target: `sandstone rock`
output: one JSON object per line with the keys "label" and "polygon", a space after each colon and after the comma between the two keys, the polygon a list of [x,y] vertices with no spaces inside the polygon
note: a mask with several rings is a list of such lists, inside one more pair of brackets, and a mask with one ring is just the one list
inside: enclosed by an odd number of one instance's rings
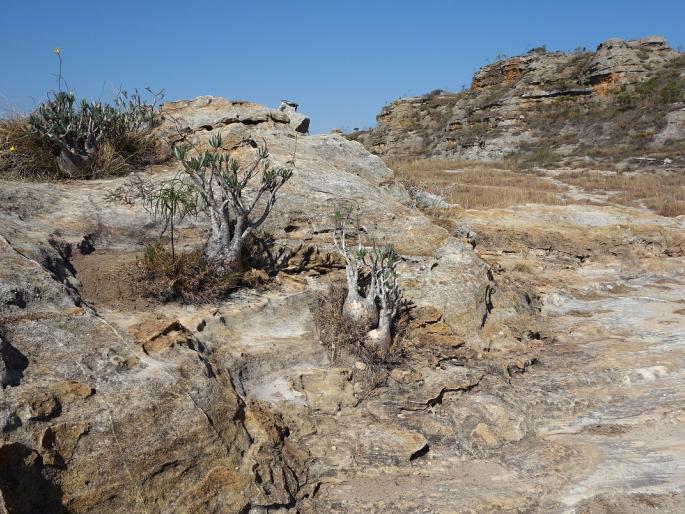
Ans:
{"label": "sandstone rock", "polygon": [[287,113],[291,127],[297,132],[307,134],[309,130],[310,119],[307,117],[297,112],[299,106],[297,103],[287,100],[282,100],[278,110]]}
{"label": "sandstone rock", "polygon": [[284,112],[291,113],[296,112],[299,106],[299,104],[295,102],[289,100],[283,99],[282,101],[281,99],[281,103],[279,106],[279,110]]}
{"label": "sandstone rock", "polygon": [[355,406],[358,402],[354,394],[353,385],[351,381],[352,377],[350,372],[346,370],[333,368],[329,370],[319,370],[299,376],[300,381],[299,388],[306,396],[309,404],[312,409],[321,411],[328,414],[334,414],[343,408]]}
{"label": "sandstone rock", "polygon": [[447,208],[451,205],[445,201],[441,196],[434,194],[422,190],[418,190],[413,192],[412,196],[416,202],[417,207],[424,209],[443,208]]}
{"label": "sandstone rock", "polygon": [[80,438],[84,436],[90,429],[90,425],[84,421],[77,423],[64,423],[51,426],[45,429],[40,438],[39,443],[43,451],[43,458],[46,465],[57,467],[66,467],[73,455]]}
{"label": "sandstone rock", "polygon": [[487,424],[480,422],[471,433],[471,436],[479,441],[483,444],[487,446],[494,446],[498,443],[498,439],[488,426]]}
{"label": "sandstone rock", "polygon": [[54,395],[46,391],[31,391],[26,397],[27,404],[26,409],[26,419],[33,421],[46,421],[59,415],[61,411],[61,404]]}
{"label": "sandstone rock", "polygon": [[[45,505],[63,500],[70,511],[139,512],[140,501],[153,506],[153,510],[167,511],[185,503],[181,498],[198,484],[211,483],[211,497],[218,510],[240,511],[258,492],[240,486],[254,481],[248,463],[241,469],[243,456],[252,443],[243,423],[244,407],[225,373],[211,362],[211,356],[200,348],[174,344],[155,353],[154,359],[144,354],[126,333],[90,310],[77,315],[66,314],[72,297],[63,287],[55,289],[46,285],[56,280],[34,260],[26,257],[13,261],[16,251],[2,253],[2,264],[14,264],[14,273],[3,285],[12,288],[29,279],[49,293],[28,301],[21,317],[5,318],[3,337],[26,358],[20,382],[3,390],[1,412],[10,411],[3,428],[3,446],[0,450],[0,490],[10,513],[18,505],[36,505],[35,512],[51,512]],[[41,429],[35,440],[31,428],[56,418],[57,423]],[[44,472],[45,467],[59,482],[63,497]],[[229,481],[212,479],[224,471],[232,470]],[[24,485],[8,485],[9,476],[18,476]],[[30,240],[14,239],[27,247],[27,255],[31,255]],[[18,411],[23,425],[10,413]],[[35,495],[36,501],[24,499],[24,495]],[[30,491],[40,486],[40,494]],[[0,244],[0,251],[9,248]]]}
{"label": "sandstone rock", "polygon": [[[0,401],[0,412],[18,413],[21,425],[8,413],[3,429],[3,444],[16,445],[37,463],[32,476],[48,475],[46,491],[59,483],[59,498],[71,512],[101,512],[174,511],[240,512],[293,505],[306,494],[311,495],[322,475],[308,467],[306,434],[339,434],[341,413],[354,412],[363,390],[354,386],[354,374],[370,372],[331,367],[326,349],[319,343],[309,305],[315,293],[325,290],[341,265],[330,241],[331,214],[339,203],[359,205],[365,229],[377,242],[393,243],[404,258],[399,271],[406,295],[420,307],[435,309],[431,337],[452,337],[446,348],[460,345],[456,335],[479,327],[487,310],[488,268],[472,251],[416,210],[383,161],[340,135],[303,136],[284,119],[292,114],[246,103],[203,97],[165,105],[157,134],[172,145],[179,140],[177,122],[184,136],[201,146],[218,130],[238,158],[251,158],[253,144],[266,140],[274,164],[294,166],[294,176],[284,187],[265,229],[275,237],[271,256],[285,262],[279,287],[269,293],[244,292],[214,307],[146,306],[110,301],[98,303],[98,288],[108,287],[107,280],[97,281],[90,306],[78,293],[88,275],[78,272],[92,259],[103,259],[117,270],[110,282],[118,286],[127,261],[133,266],[142,242],[156,239],[158,232],[141,205],[106,202],[106,194],[133,178],[54,184],[4,182],[0,191],[0,313],[3,317],[3,377],[11,376]],[[419,431],[380,424],[371,427],[355,413],[332,456],[319,435],[311,441],[313,452],[331,459],[335,466],[347,463],[407,463],[427,450],[427,440]],[[180,228],[188,246],[202,245],[207,221],[189,218]],[[138,174],[156,184],[178,172],[176,162]],[[0,489],[10,512],[16,503],[4,483],[4,460],[0,464]],[[307,413],[286,426],[268,410],[282,407],[281,415]],[[8,344],[24,357],[7,367]],[[75,254],[87,234],[92,247],[85,256]],[[441,394],[437,381],[426,395]]]}
{"label": "sandstone rock", "polygon": [[685,140],[685,110],[679,110],[666,114],[666,125],[664,129],[655,136],[655,143],[662,144],[668,141],[680,141]]}
{"label": "sandstone rock", "polygon": [[[459,223],[474,228],[459,236],[479,240],[479,251],[498,264],[490,270],[471,248],[412,208],[411,198],[393,183],[393,173],[360,145],[336,136],[298,136],[279,111],[263,121],[191,128],[187,135],[202,143],[216,129],[229,131],[238,157],[249,158],[254,143],[266,138],[275,164],[291,162],[296,138],[295,176],[285,187],[267,227],[274,239],[271,257],[285,261],[277,280],[262,289],[242,291],[213,305],[141,305],[103,302],[94,289],[92,305],[83,298],[89,262],[71,253],[90,233],[94,249],[85,258],[125,262],[158,234],[140,205],[111,205],[103,200],[108,191],[129,179],[51,184],[3,182],[0,188],[0,286],[8,298],[25,300],[0,303],[3,340],[23,356],[20,376],[0,395],[0,495],[7,511],[60,512],[380,512],[559,512],[573,509],[598,492],[627,493],[645,488],[672,496],[668,499],[642,499],[680,512],[683,456],[682,373],[682,257],[667,257],[665,251],[681,252],[682,220],[600,205],[534,206],[461,211]],[[330,212],[340,202],[360,206],[367,232],[398,246],[404,259],[398,270],[405,294],[416,303],[396,342],[404,357],[383,371],[374,388],[359,387],[362,377],[378,372],[375,365],[335,362],[320,342],[309,304],[340,278],[340,265],[330,246]],[[602,288],[604,296],[582,301],[576,287],[600,275],[605,283],[651,281],[653,287],[638,291]],[[43,395],[52,395],[62,410],[49,420],[29,420],[20,410],[32,400],[42,404]],[[529,274],[516,276],[511,303],[501,298],[507,271],[521,254],[524,261],[540,259]],[[189,249],[203,244],[207,220],[193,218],[182,225],[182,239]],[[520,315],[503,333],[520,344],[497,353],[485,330]],[[142,176],[157,182],[175,175],[173,164],[148,169]],[[616,245],[616,225],[631,250],[646,249],[622,261]],[[553,337],[533,333],[535,316],[547,313]],[[177,108],[181,117],[193,118],[187,110],[217,108],[220,100]],[[482,357],[468,348],[473,337],[483,338]],[[531,355],[535,344],[547,353],[534,367]],[[559,301],[543,301],[554,290]]]}
{"label": "sandstone rock", "polygon": [[600,44],[587,69],[587,79],[589,83],[594,84],[611,81],[615,82],[621,80],[630,79],[636,76],[644,76],[650,66],[658,66],[678,56],[680,54],[668,47],[665,38],[654,36],[634,41],[626,41],[619,39],[610,39]]}
{"label": "sandstone rock", "polygon": [[93,395],[96,391],[86,384],[73,380],[59,381],[52,387],[52,391],[60,403],[63,405],[80,400],[86,399]]}
{"label": "sandstone rock", "polygon": [[[589,146],[598,144],[596,137],[587,137],[587,128],[575,124],[562,107],[573,110],[574,106],[597,111],[603,122],[612,124],[611,114],[601,115],[601,108],[626,84],[646,80],[664,73],[669,76],[669,69],[683,54],[668,47],[662,37],[651,37],[635,41],[609,40],[599,45],[595,52],[579,51],[573,53],[532,51],[524,55],[504,59],[484,66],[475,73],[470,89],[459,93],[437,91],[421,96],[403,98],[383,107],[377,117],[377,127],[364,131],[354,131],[347,136],[362,143],[375,154],[390,157],[427,157],[495,161],[532,148],[552,149],[560,155],[573,155],[577,144]],[[670,115],[667,128],[653,140],[659,146],[667,139],[682,140],[684,132],[676,115]],[[545,129],[549,122],[545,115],[567,120],[561,135]],[[661,119],[653,120],[654,133],[662,129]],[[573,141],[573,145],[566,144],[564,140]]]}
{"label": "sandstone rock", "polygon": [[131,328],[137,344],[142,346],[146,354],[156,353],[165,349],[172,348],[177,345],[184,345],[192,349],[197,343],[194,339],[190,331],[177,320],[148,320],[140,324]]}
{"label": "sandstone rock", "polygon": [[[443,313],[444,319],[456,335],[466,335],[481,326],[487,314],[490,283],[487,274],[487,267],[472,253],[472,249],[455,239],[450,238],[437,248],[425,267],[408,264],[399,268],[402,278],[407,274],[407,279],[403,286],[406,296],[414,301],[417,306],[434,306]],[[464,269],[471,269],[470,273],[457,283],[452,280],[455,274]],[[464,299],[468,297],[469,301],[465,304]],[[475,298],[469,296],[475,294]]]}
{"label": "sandstone rock", "polygon": [[204,96],[188,101],[169,102],[163,105],[160,111],[162,122],[153,132],[153,137],[166,141],[170,146],[186,137],[193,144],[201,146],[206,145],[214,130],[220,130],[224,138],[224,147],[238,146],[252,130],[273,130],[288,133],[294,130],[300,133],[308,133],[309,119],[294,110],[278,110],[243,101],[230,101],[219,97]]}

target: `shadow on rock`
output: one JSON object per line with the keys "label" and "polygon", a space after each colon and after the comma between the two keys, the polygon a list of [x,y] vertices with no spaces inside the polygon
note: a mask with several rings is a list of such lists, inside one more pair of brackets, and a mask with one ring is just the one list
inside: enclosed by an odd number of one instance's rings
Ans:
{"label": "shadow on rock", "polygon": [[23,376],[23,371],[28,367],[28,359],[20,352],[5,340],[0,333],[0,386],[3,388],[7,386],[18,386]]}
{"label": "shadow on rock", "polygon": [[4,507],[9,514],[28,514],[32,513],[59,514],[68,512],[60,502],[61,492],[58,487],[45,477],[42,457],[35,451],[19,443],[14,443],[0,447],[0,508],[4,500]]}

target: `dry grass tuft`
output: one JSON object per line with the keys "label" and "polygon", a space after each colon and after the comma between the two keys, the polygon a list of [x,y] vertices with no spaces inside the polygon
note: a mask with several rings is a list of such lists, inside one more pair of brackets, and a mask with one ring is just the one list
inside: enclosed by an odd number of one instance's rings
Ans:
{"label": "dry grass tuft", "polygon": [[685,214],[685,174],[681,172],[661,173],[629,173],[583,170],[558,174],[555,181],[545,179],[540,172],[509,169],[503,169],[507,164],[454,161],[435,159],[394,159],[387,162],[395,172],[395,176],[411,191],[426,191],[441,197],[450,204],[456,204],[465,209],[505,208],[520,204],[535,203],[554,205],[564,205],[569,202],[563,198],[564,188],[559,182],[575,186],[592,193],[614,193],[609,200],[619,204],[648,208],[663,216],[677,216]]}
{"label": "dry grass tuft", "polygon": [[471,161],[453,161],[437,159],[395,159],[388,161],[388,166],[395,171],[395,176],[411,190],[417,188],[442,197],[449,203],[458,205],[466,209],[505,208],[520,204],[535,203],[561,205],[566,204],[558,193],[564,192],[564,188],[553,182],[529,173],[521,172],[498,168],[502,163],[482,163]]}
{"label": "dry grass tuft", "polygon": [[676,216],[685,214],[685,173],[655,174],[657,173],[647,174],[604,173],[584,170],[559,175],[558,179],[564,182],[592,192],[615,192],[611,199],[622,204],[632,206],[643,206],[651,209],[663,216]]}
{"label": "dry grass tuft", "polygon": [[0,177],[13,179],[26,177],[30,176],[38,180],[52,178],[57,170],[56,158],[57,150],[48,142],[37,134],[27,130],[27,119],[17,116],[0,119]]}
{"label": "dry grass tuft", "polygon": [[205,261],[201,250],[195,250],[178,254],[173,259],[170,251],[158,243],[146,247],[143,255],[137,264],[142,273],[143,288],[145,296],[161,302],[179,301],[183,303],[206,303],[224,298],[242,284],[243,274],[231,273],[220,273]]}

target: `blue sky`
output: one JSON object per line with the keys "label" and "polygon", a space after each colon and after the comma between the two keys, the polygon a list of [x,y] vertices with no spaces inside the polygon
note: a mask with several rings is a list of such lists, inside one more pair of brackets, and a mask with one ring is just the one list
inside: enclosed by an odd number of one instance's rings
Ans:
{"label": "blue sky", "polygon": [[469,82],[474,71],[500,53],[515,55],[542,44],[553,50],[571,50],[579,46],[593,48],[608,37],[636,38],[654,34],[664,35],[673,47],[685,46],[685,0],[560,2],[542,1],[378,1],[276,0],[180,2],[176,1],[41,1],[10,2],[0,18],[0,52],[4,66],[0,78],[0,107],[27,110],[55,86],[56,59],[51,49],[61,46],[65,63],[63,72],[71,88],[87,98],[107,97],[116,88],[165,88],[168,100],[211,94],[277,106],[282,97],[300,102],[300,110],[312,117],[312,132],[325,132],[335,127],[346,129],[375,125],[375,116],[382,106],[399,97],[420,94],[436,89],[458,90]]}

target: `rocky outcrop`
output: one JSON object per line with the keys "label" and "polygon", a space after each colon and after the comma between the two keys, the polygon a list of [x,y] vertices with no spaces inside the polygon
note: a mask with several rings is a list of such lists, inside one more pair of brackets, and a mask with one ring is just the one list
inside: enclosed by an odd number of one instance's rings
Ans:
{"label": "rocky outcrop", "polygon": [[[297,112],[297,104],[291,102],[283,103],[278,110],[245,101],[231,101],[219,97],[201,96],[188,101],[185,100],[165,103],[160,110],[161,124],[154,132],[154,138],[165,140],[172,144],[188,137],[191,143],[199,141],[197,132],[219,129],[228,142],[235,144],[244,132],[245,127],[253,127],[259,131],[270,130],[288,133],[294,131],[304,134],[308,134],[309,118]],[[171,157],[170,145],[166,145],[166,158]]]}
{"label": "rocky outcrop", "polygon": [[654,36],[638,40],[630,41],[625,41],[621,39],[610,39],[600,44],[596,52],[590,61],[585,72],[587,83],[594,84],[631,80],[637,80],[648,75],[653,68],[662,66],[671,60],[679,56],[679,52],[669,48],[664,38]]}
{"label": "rocky outcrop", "polygon": [[[265,107],[206,97],[165,107],[168,116],[156,130],[167,149],[182,140],[202,149],[218,131],[235,158],[252,159],[255,144],[267,142],[273,164],[292,166],[295,175],[282,189],[255,257],[272,280],[256,289],[242,289],[223,301],[204,305],[157,304],[141,299],[136,264],[145,243],[159,238],[159,228],[132,195],[113,195],[143,181],[156,184],[181,172],[175,161],[110,180],[51,183],[0,183],[0,513],[35,512],[238,512],[565,512],[575,508],[644,511],[645,507],[683,512],[683,310],[683,221],[633,209],[592,205],[520,206],[508,209],[446,211],[438,227],[420,212],[381,159],[341,135],[305,136]],[[379,243],[394,243],[403,260],[398,266],[402,288],[414,304],[398,328],[391,361],[381,367],[341,348],[321,344],[327,329],[316,316],[316,303],[344,280],[340,262],[331,245],[331,212],[339,205],[358,208],[364,230]],[[189,218],[178,227],[177,251],[198,248],[207,236],[207,219]]]}
{"label": "rocky outcrop", "polygon": [[[144,327],[144,336],[156,344],[140,344],[130,333],[116,326],[72,294],[65,293],[57,300],[40,289],[40,283],[57,283],[59,279],[29,256],[18,256],[12,245],[4,245],[0,258],[4,264],[14,262],[13,277],[3,277],[3,283],[19,289],[23,280],[32,277],[34,286],[31,303],[0,308],[3,330],[2,356],[10,375],[0,402],[2,429],[0,439],[0,486],[8,512],[59,512],[62,504],[71,512],[140,512],[197,511],[202,502],[218,504],[225,511],[238,511],[251,504],[270,502],[253,482],[252,460],[244,457],[260,440],[246,418],[246,403],[235,393],[229,374],[214,363],[211,351],[177,325]],[[278,503],[289,503],[290,493],[281,488]],[[274,440],[268,444],[282,445],[282,441]]]}
{"label": "rocky outcrop", "polygon": [[[491,285],[486,264],[470,248],[420,213],[380,158],[340,135],[304,136],[291,122],[293,113],[209,96],[165,105],[156,135],[167,149],[183,139],[202,149],[213,134],[222,132],[225,146],[238,158],[251,158],[255,144],[267,142],[273,163],[294,167],[294,177],[284,186],[266,228],[274,240],[266,250],[282,269],[271,293],[245,292],[215,306],[146,305],[126,298],[137,293],[129,276],[145,241],[154,241],[160,234],[141,204],[107,200],[110,193],[138,179],[156,182],[173,177],[180,169],[173,161],[127,178],[52,184],[3,182],[0,192],[0,373],[3,389],[0,399],[0,494],[7,512],[19,512],[27,504],[35,511],[56,512],[63,506],[71,512],[248,512],[291,508],[313,493],[330,468],[309,466],[311,459],[325,460],[326,450],[320,437],[308,444],[307,413],[312,410],[322,433],[334,433],[337,413],[350,410],[349,427],[339,444],[350,445],[365,422],[355,409],[364,393],[350,369],[331,369],[327,351],[319,342],[308,306],[318,293],[327,289],[338,268],[331,244],[331,212],[340,204],[358,206],[366,231],[380,243],[393,243],[403,259],[399,269],[406,296],[414,300],[417,309],[434,309],[444,348],[430,354],[452,356],[467,335],[478,330],[487,314]],[[364,463],[380,458],[406,463],[426,449],[426,438],[413,428],[380,424],[364,429]],[[206,221],[201,216],[181,225],[180,245],[199,246],[205,237]],[[96,285],[87,285],[89,262],[99,262]],[[433,384],[427,398],[439,393],[439,384]],[[374,441],[384,441],[379,451]]]}
{"label": "rocky outcrop", "polygon": [[290,120],[291,127],[296,131],[304,134],[308,134],[310,119],[307,117],[297,112],[299,105],[295,102],[287,100],[282,100],[278,110],[287,113]]}
{"label": "rocky outcrop", "polygon": [[[668,47],[663,38],[651,37],[634,41],[611,39],[599,45],[595,52],[580,50],[568,53],[535,49],[524,55],[501,60],[483,67],[474,75],[470,89],[459,94],[438,90],[426,95],[400,99],[383,108],[377,118],[377,126],[367,131],[352,132],[348,137],[361,142],[372,152],[385,157],[444,157],[483,160],[500,160],[511,155],[537,152],[580,157],[595,156],[599,145],[627,146],[626,153],[646,151],[634,141],[642,143],[663,130],[668,130],[667,135],[654,138],[653,143],[660,147],[667,138],[673,142],[683,138],[682,132],[669,113],[685,105],[685,83],[678,76],[685,71],[684,55]],[[652,105],[648,114],[629,115],[635,95]],[[651,79],[656,81],[651,88],[630,96],[633,85]],[[659,91],[668,85],[679,92],[672,96],[660,96]],[[679,147],[669,149],[675,153],[683,153]],[[630,94],[619,97],[625,90]]]}

